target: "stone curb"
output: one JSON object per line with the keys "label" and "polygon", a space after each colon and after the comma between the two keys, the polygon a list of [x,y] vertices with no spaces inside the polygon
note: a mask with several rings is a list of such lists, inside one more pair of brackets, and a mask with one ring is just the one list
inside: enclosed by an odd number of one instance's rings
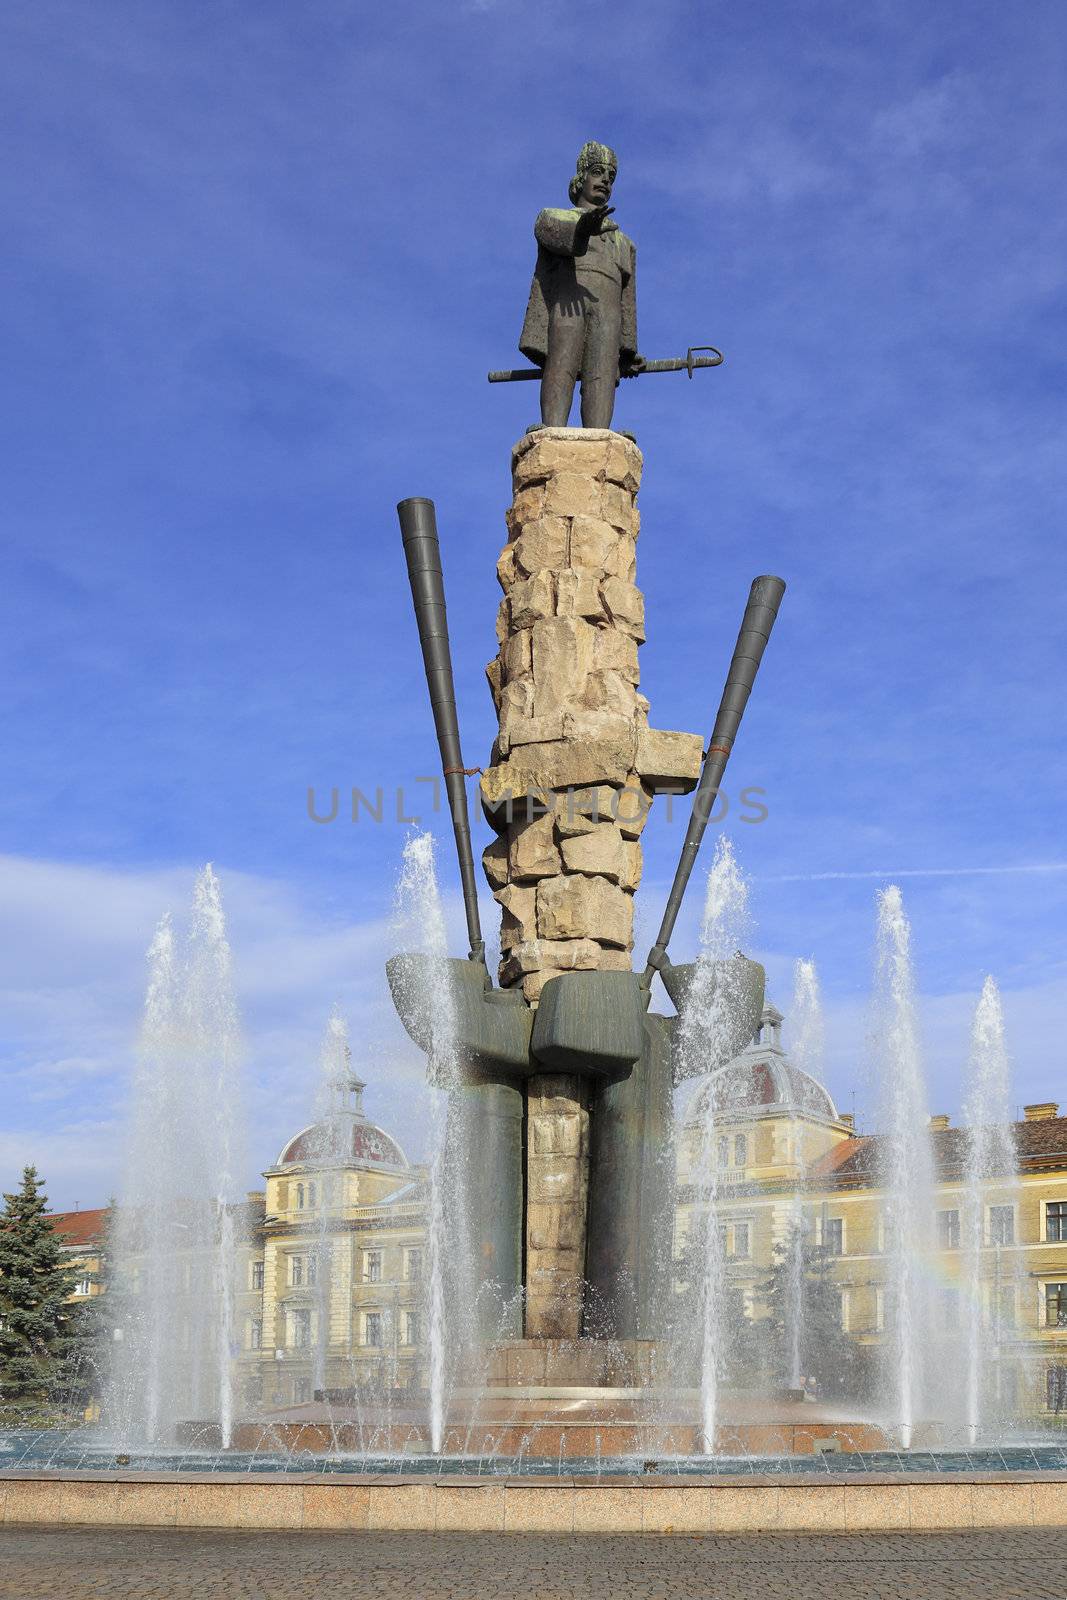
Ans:
{"label": "stone curb", "polygon": [[278,1529],[632,1533],[693,1535],[770,1531],[850,1533],[868,1531],[1067,1526],[1067,1473],[915,1475],[808,1474],[795,1478],[563,1478],[310,1474],[101,1473],[88,1471],[22,1472],[0,1471],[0,1506],[4,1523]]}

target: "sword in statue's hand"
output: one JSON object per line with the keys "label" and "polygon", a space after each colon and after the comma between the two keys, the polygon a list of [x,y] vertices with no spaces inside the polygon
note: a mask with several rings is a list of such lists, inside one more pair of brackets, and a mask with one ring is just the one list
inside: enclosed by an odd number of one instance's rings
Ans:
{"label": "sword in statue's hand", "polygon": [[[695,369],[720,366],[724,359],[723,353],[714,346],[690,347],[685,358],[647,361],[639,368],[620,375],[628,377],[637,377],[652,373],[686,371],[691,380]],[[543,376],[543,369],[537,365],[524,368],[488,372],[488,382],[498,383],[539,379]]]}

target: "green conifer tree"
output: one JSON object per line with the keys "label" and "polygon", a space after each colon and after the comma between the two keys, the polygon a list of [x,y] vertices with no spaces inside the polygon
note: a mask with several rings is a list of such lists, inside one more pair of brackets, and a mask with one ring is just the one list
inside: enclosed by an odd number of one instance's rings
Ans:
{"label": "green conifer tree", "polygon": [[72,1335],[73,1309],[67,1304],[75,1269],[63,1260],[62,1243],[46,1213],[47,1200],[35,1167],[25,1167],[21,1186],[16,1193],[4,1195],[4,1210],[0,1217],[0,1416],[7,1425],[30,1423],[39,1425],[57,1415],[56,1387]]}

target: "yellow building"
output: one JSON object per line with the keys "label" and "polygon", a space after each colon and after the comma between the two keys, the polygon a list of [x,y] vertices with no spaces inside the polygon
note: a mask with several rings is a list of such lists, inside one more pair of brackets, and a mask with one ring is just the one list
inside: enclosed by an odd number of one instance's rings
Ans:
{"label": "yellow building", "polygon": [[[701,1173],[709,1161],[716,1169],[716,1207],[727,1280],[753,1321],[767,1314],[766,1289],[776,1246],[784,1247],[799,1221],[807,1238],[830,1256],[842,1331],[861,1346],[881,1345],[886,1337],[886,1198],[879,1174],[879,1138],[856,1133],[851,1115],[839,1114],[825,1088],[787,1058],[780,1041],[782,1016],[768,1005],[755,1043],[700,1085],[679,1132],[675,1257],[682,1263],[687,1242],[699,1230],[702,1201]],[[1007,1406],[1033,1416],[1067,1410],[1067,1119],[1053,1103],[1028,1106],[1014,1131],[1020,1175],[1010,1186],[989,1184],[985,1193],[978,1307],[963,1303],[960,1291],[967,1135],[941,1115],[930,1122],[935,1181],[934,1210],[924,1276],[934,1300],[934,1336],[956,1341],[964,1319],[979,1313],[996,1354],[998,1391]]]}
{"label": "yellow building", "polygon": [[365,1117],[362,1104],[364,1084],[350,1072],[332,1086],[328,1115],[291,1138],[265,1173],[266,1191],[252,1197],[261,1207],[261,1224],[243,1248],[240,1365],[243,1396],[249,1408],[268,1410],[309,1401],[317,1390],[408,1389],[423,1382],[423,1314],[426,1216],[426,1173],[411,1165],[397,1141]]}

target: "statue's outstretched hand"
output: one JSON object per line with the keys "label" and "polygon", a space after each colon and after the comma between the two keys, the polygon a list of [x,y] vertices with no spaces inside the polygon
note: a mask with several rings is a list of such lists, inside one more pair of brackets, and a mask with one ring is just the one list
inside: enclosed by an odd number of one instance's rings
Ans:
{"label": "statue's outstretched hand", "polygon": [[612,214],[615,208],[608,205],[601,205],[582,212],[579,222],[579,227],[586,233],[593,233],[606,218]]}
{"label": "statue's outstretched hand", "polygon": [[624,378],[632,378],[643,372],[646,366],[646,359],[636,352],[624,359],[620,365],[620,376]]}

